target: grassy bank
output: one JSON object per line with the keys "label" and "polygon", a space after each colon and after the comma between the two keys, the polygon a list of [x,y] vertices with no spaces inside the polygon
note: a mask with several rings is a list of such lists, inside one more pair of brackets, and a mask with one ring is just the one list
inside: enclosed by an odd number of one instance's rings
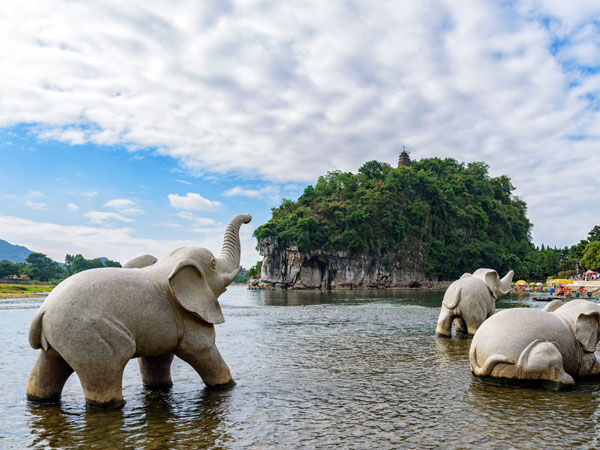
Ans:
{"label": "grassy bank", "polygon": [[40,284],[32,284],[28,285],[18,284],[0,284],[0,298],[13,298],[36,297],[41,293],[46,293],[51,291],[56,285]]}

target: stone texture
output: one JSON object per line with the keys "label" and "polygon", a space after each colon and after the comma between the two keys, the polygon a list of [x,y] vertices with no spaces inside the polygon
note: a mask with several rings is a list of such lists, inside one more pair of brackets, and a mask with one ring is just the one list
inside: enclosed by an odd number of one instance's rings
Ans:
{"label": "stone texture", "polygon": [[600,375],[600,363],[595,352],[599,337],[600,313],[600,306],[586,300],[572,300],[563,305],[553,302],[545,311],[527,308],[514,308],[501,311],[484,321],[474,336],[471,344],[469,358],[471,370],[475,375],[524,380],[545,380],[555,382],[562,386],[574,384],[574,377]]}
{"label": "stone texture", "polygon": [[27,385],[28,399],[44,401],[59,400],[64,383],[74,370],[78,374],[88,406],[121,407],[124,403],[122,395],[122,372],[129,359],[138,358],[143,382],[149,389],[171,385],[170,366],[175,354],[193,367],[207,385],[227,386],[234,383],[229,369],[216,347],[214,325],[224,321],[217,298],[238,275],[240,254],[239,229],[241,224],[250,222],[250,215],[235,216],[226,228],[221,256],[215,258],[208,249],[197,247],[174,249],[159,260],[147,255],[134,259],[123,268],[103,268],[84,271],[67,278],[51,292],[32,319],[29,335],[30,346],[40,351]]}
{"label": "stone texture", "polygon": [[[401,252],[376,256],[364,254],[354,255],[347,252],[318,250],[307,253],[302,253],[293,242],[282,247],[275,239],[267,238],[259,242],[259,252],[264,257],[261,270],[260,281],[276,287],[287,289],[375,289],[421,287],[436,287],[440,285],[436,280],[428,280],[423,273],[423,264],[422,249],[418,247],[405,249]],[[446,282],[441,286],[447,286]]]}
{"label": "stone texture", "polygon": [[479,268],[472,274],[466,273],[458,280],[452,283],[445,292],[435,333],[439,336],[451,337],[452,325],[454,320],[457,333],[473,335],[485,319],[495,313],[495,303],[503,296],[509,292],[515,271],[509,271],[502,280],[494,269]]}

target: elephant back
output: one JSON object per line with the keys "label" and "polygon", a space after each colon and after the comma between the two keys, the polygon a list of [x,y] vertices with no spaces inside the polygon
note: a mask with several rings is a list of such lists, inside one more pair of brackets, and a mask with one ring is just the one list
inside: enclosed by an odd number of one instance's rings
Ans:
{"label": "elephant back", "polygon": [[487,302],[490,298],[490,293],[486,285],[479,279],[472,277],[464,277],[452,283],[445,292],[442,302],[443,305],[450,309],[455,309],[462,303],[469,303],[476,307],[476,305]]}
{"label": "elephant back", "polygon": [[544,342],[552,342],[563,356],[564,370],[572,375],[578,374],[578,358],[580,351],[579,346],[568,324],[554,314],[538,310],[522,308],[502,310],[484,321],[475,334],[470,347],[476,350],[478,364],[483,365],[488,358],[498,354],[511,360],[516,364],[522,354],[530,344],[537,340]]}

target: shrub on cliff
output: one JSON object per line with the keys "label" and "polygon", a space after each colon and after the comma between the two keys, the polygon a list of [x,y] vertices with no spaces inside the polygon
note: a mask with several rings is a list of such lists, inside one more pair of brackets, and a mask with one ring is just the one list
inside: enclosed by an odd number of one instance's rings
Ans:
{"label": "shrub on cliff", "polygon": [[[392,168],[389,164],[373,161],[366,162],[356,174],[332,170],[319,178],[314,186],[308,186],[296,202],[285,198],[279,207],[272,209],[272,219],[256,229],[254,233],[258,240],[269,237],[276,239],[281,246],[294,241],[303,252],[319,249],[326,250],[341,250],[356,254],[388,255],[401,252],[408,258],[421,261],[427,276],[440,279],[452,279],[480,267],[492,267],[503,273],[519,265],[533,249],[529,236],[531,225],[526,216],[526,204],[513,194],[514,187],[507,176],[490,177],[486,163],[478,162],[464,164],[452,159],[429,158],[414,162],[411,167]],[[413,254],[417,248],[420,255]]]}

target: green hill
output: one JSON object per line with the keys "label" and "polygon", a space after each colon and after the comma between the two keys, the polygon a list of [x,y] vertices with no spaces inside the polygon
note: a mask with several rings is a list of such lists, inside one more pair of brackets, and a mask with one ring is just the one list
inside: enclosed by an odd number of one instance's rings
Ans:
{"label": "green hill", "polygon": [[0,239],[0,261],[7,260],[13,262],[25,262],[27,257],[32,251],[23,246],[11,244],[4,240]]}
{"label": "green hill", "polygon": [[489,177],[487,165],[483,162],[461,163],[453,159],[428,158],[413,162],[412,166],[393,168],[388,164],[376,161],[366,162],[356,174],[334,171],[320,177],[315,185],[307,187],[297,201],[284,199],[279,207],[272,209],[272,219],[254,231],[259,242],[268,238],[282,248],[294,242],[301,252],[308,253],[317,250],[328,252],[339,250],[355,255],[411,255],[405,263],[420,268],[428,279],[454,279],[479,267],[491,267],[503,273],[510,269],[516,269],[533,249],[530,237],[531,224],[526,216],[526,204],[513,194],[514,187],[507,176]]}

